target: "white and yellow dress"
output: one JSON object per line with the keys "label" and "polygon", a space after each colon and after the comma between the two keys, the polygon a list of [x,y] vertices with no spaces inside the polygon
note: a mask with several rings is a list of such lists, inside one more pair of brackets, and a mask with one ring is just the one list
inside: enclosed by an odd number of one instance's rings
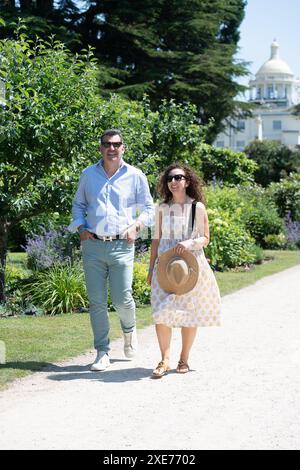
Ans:
{"label": "white and yellow dress", "polygon": [[[154,321],[157,324],[162,324],[172,327],[195,327],[220,326],[220,317],[221,305],[219,289],[213,272],[206,259],[202,246],[202,241],[194,241],[192,251],[199,263],[199,278],[194,288],[186,294],[181,295],[169,294],[160,288],[157,280],[156,271],[157,262],[155,263],[152,280],[151,302]],[[188,239],[196,239],[204,236],[204,220],[205,208],[202,203],[197,201],[194,228],[190,236],[188,233],[191,217],[192,198],[188,198],[189,204],[186,204],[184,210],[168,211],[164,211],[162,217],[162,235],[159,243],[158,252],[158,256],[173,247],[179,242]]]}

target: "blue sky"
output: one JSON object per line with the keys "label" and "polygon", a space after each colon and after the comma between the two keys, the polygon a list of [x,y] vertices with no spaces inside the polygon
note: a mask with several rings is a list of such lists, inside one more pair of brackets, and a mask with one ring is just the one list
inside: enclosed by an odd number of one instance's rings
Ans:
{"label": "blue sky", "polygon": [[[295,75],[300,77],[300,0],[248,0],[245,17],[240,29],[240,50],[238,56],[247,61],[252,62],[250,66],[250,71],[254,74],[258,71],[259,67],[270,57],[270,45],[275,37],[280,47],[279,51],[280,57],[288,63]],[[243,79],[242,83],[247,84],[249,79]]]}

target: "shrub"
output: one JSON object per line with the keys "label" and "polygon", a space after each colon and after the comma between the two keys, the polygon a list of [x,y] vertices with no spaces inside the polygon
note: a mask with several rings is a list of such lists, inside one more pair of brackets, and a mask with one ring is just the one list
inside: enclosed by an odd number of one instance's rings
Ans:
{"label": "shrub", "polygon": [[280,142],[267,140],[263,141],[255,140],[246,147],[245,152],[251,160],[257,163],[257,168],[255,172],[255,181],[259,184],[266,187],[272,182],[278,181],[297,169],[299,158],[299,153],[293,151],[288,147]]}
{"label": "shrub", "polygon": [[6,271],[5,273],[6,277],[6,281],[8,289],[9,289],[11,284],[13,284],[17,281],[24,279],[25,275],[24,269],[15,266],[10,264],[7,264],[6,267]]}
{"label": "shrub", "polygon": [[271,234],[264,237],[264,240],[269,249],[282,249],[286,247],[287,241],[286,237],[284,233],[279,233],[281,234]]}
{"label": "shrub", "polygon": [[274,201],[270,198],[267,192],[264,188],[257,186],[251,186],[253,187],[240,188],[240,193],[244,202],[244,208],[241,217],[248,231],[258,244],[264,248],[271,248],[266,240],[269,235],[279,235],[284,229],[283,221],[279,215]]}
{"label": "shrub", "polygon": [[281,217],[285,217],[289,214],[292,220],[300,222],[300,174],[293,173],[287,178],[282,180],[278,183],[273,183],[269,186],[268,191],[269,196],[273,199],[277,207],[279,213]]}
{"label": "shrub", "polygon": [[228,212],[215,209],[208,209],[208,213],[210,225],[211,240],[209,245],[205,250],[207,256],[211,261],[212,268],[222,270],[255,262],[256,257],[254,241],[243,225],[237,220],[233,218]]}
{"label": "shrub", "polygon": [[7,304],[0,303],[0,319],[3,318],[5,318],[11,316],[12,314],[10,310],[7,306]]}
{"label": "shrub", "polygon": [[150,296],[151,288],[146,282],[148,271],[148,264],[140,263],[134,263],[133,280],[133,295],[136,303],[141,305],[150,303]]}
{"label": "shrub", "polygon": [[142,239],[140,238],[136,240],[135,247],[135,261],[136,263],[149,264],[150,256],[150,249],[152,240],[151,239],[151,235],[150,237],[146,239]]}
{"label": "shrub", "polygon": [[13,289],[15,290],[10,290],[5,303],[1,305],[1,315],[4,316],[12,316],[19,315],[23,314],[24,309],[27,307],[26,302],[23,297],[21,290],[17,289]]}
{"label": "shrub", "polygon": [[30,238],[27,238],[27,243],[24,248],[28,256],[27,260],[28,268],[37,271],[43,270],[48,268],[59,262],[72,261],[75,257],[75,249],[78,244],[78,234],[72,234],[63,229],[59,230],[61,231],[53,230],[48,232],[44,231],[41,235],[34,235]]}
{"label": "shrub", "polygon": [[59,264],[59,263],[46,270],[37,273],[34,280],[24,287],[23,292],[26,296],[28,300],[41,307],[48,313],[52,314],[60,314],[73,311],[80,307],[87,307],[87,297],[83,270],[80,263],[75,263],[72,265],[69,263]]}
{"label": "shrub", "polygon": [[261,202],[257,202],[257,205],[248,206],[248,210],[243,212],[243,216],[246,228],[255,240],[261,247],[266,248],[272,248],[267,241],[272,239],[269,237],[278,237],[282,233],[283,227],[283,222],[278,215],[275,209],[264,204],[263,199]]}
{"label": "shrub", "polygon": [[28,303],[24,309],[23,307],[22,313],[23,315],[30,316],[41,316],[45,314],[44,310],[42,308],[38,307],[31,303]]}
{"label": "shrub", "polygon": [[201,168],[200,170],[205,181],[211,181],[215,180],[229,185],[244,184],[248,184],[253,182],[254,178],[253,174],[257,167],[257,164],[251,160],[242,152],[233,152],[231,149],[219,148],[205,144],[201,144],[199,151],[199,156],[201,163]]}
{"label": "shrub", "polygon": [[265,258],[264,252],[262,248],[256,245],[255,244],[252,250],[255,258],[254,263],[259,264],[261,264]]}
{"label": "shrub", "polygon": [[[56,263],[49,268],[39,272],[36,272],[33,278],[28,280],[23,286],[22,291],[22,297],[23,303],[14,313],[28,315],[32,314],[39,315],[42,309],[46,313],[52,315],[73,312],[79,309],[88,308],[88,302],[84,275],[81,263],[77,262],[73,264],[67,262],[63,263]],[[148,265],[143,263],[134,263],[133,282],[133,295],[137,304],[148,304],[150,301],[150,287],[146,282]],[[113,310],[110,294],[108,291],[108,310]]]}
{"label": "shrub", "polygon": [[206,193],[209,208],[214,208],[224,210],[230,213],[232,219],[238,221],[249,233],[260,246],[267,248],[268,246],[265,240],[266,236],[280,233],[284,230],[283,222],[277,212],[276,206],[264,189],[257,186],[249,186],[247,187],[225,188],[215,187],[209,187]]}
{"label": "shrub", "polygon": [[214,209],[223,211],[227,212],[233,216],[237,221],[241,221],[241,216],[245,208],[245,201],[243,201],[242,195],[238,188],[232,188],[225,186],[226,187],[215,186],[211,186],[206,188],[205,194],[207,201],[207,207],[210,209]]}
{"label": "shrub", "polygon": [[63,213],[48,211],[50,212],[40,214],[34,216],[29,219],[22,220],[21,226],[29,237],[34,237],[38,235],[43,235],[47,232],[51,232],[55,231],[59,233],[63,231],[63,227],[68,226],[71,222],[72,217],[70,213],[67,214],[63,212]]}
{"label": "shrub", "polygon": [[292,219],[290,214],[289,212],[285,219],[286,234],[287,242],[287,247],[291,249],[298,248],[300,248],[300,222],[294,221]]}

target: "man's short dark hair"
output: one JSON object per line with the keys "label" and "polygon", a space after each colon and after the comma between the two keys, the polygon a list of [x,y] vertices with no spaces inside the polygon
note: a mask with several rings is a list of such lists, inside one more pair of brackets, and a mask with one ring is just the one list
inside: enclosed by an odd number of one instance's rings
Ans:
{"label": "man's short dark hair", "polygon": [[102,145],[104,142],[104,140],[106,136],[113,136],[117,135],[120,136],[121,141],[123,142],[123,137],[121,132],[120,129],[115,128],[109,129],[105,130],[103,134],[102,133],[100,140]]}

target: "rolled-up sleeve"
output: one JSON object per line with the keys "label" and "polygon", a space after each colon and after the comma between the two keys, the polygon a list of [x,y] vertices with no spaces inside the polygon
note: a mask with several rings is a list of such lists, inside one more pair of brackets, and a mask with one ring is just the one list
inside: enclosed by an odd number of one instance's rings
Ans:
{"label": "rolled-up sleeve", "polygon": [[78,188],[74,197],[72,205],[72,214],[73,220],[71,224],[67,227],[70,232],[75,232],[79,226],[83,225],[86,226],[86,219],[87,205],[88,205],[85,194],[85,188],[86,178],[85,173],[82,173],[79,181]]}
{"label": "rolled-up sleeve", "polygon": [[136,192],[137,204],[140,210],[140,213],[137,220],[147,227],[151,227],[154,223],[154,215],[155,213],[153,201],[146,176],[141,172],[138,175]]}

